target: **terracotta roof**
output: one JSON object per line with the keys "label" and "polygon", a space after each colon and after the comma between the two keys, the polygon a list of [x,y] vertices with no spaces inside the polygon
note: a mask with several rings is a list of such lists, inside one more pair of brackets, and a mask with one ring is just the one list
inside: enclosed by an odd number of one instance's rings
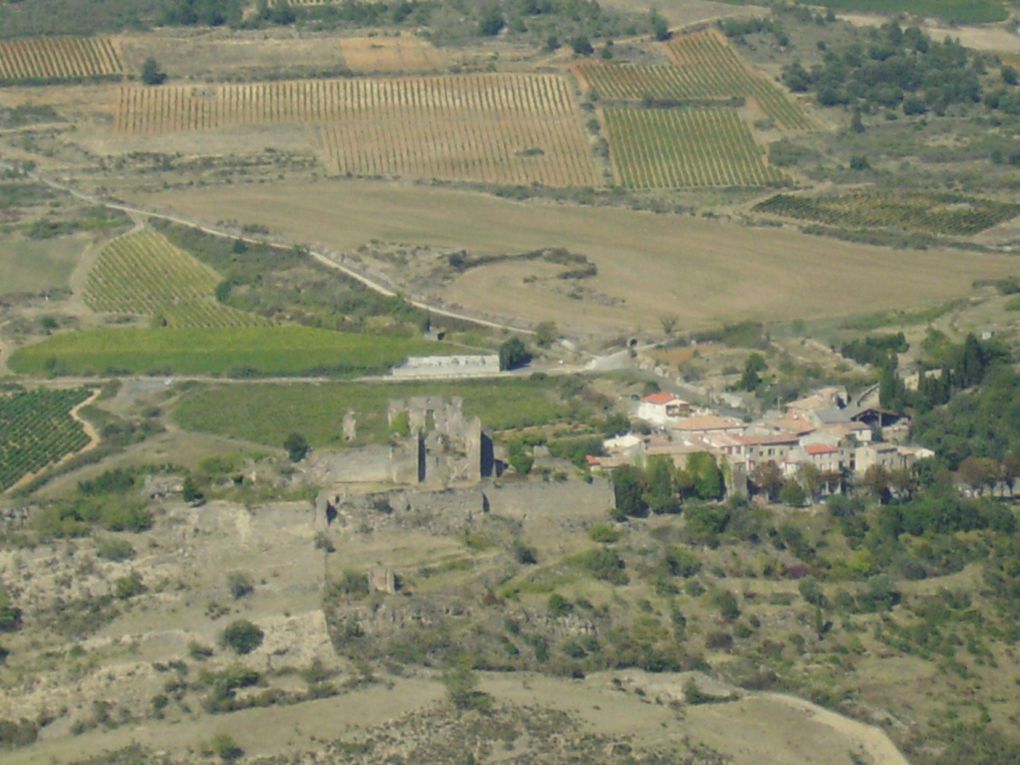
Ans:
{"label": "terracotta roof", "polygon": [[647,395],[643,397],[642,401],[649,404],[664,405],[679,400],[674,394],[666,392],[660,392]]}
{"label": "terracotta roof", "polygon": [[836,453],[840,450],[836,448],[825,444],[810,444],[804,447],[805,452],[810,455],[818,455]]}
{"label": "terracotta roof", "polygon": [[817,428],[813,424],[797,416],[784,416],[767,421],[767,425],[782,430],[800,434],[805,434],[813,431]]}
{"label": "terracotta roof", "polygon": [[798,435],[791,433],[781,434],[781,433],[766,435],[748,436],[741,439],[744,444],[749,445],[788,444],[798,442]]}
{"label": "terracotta roof", "polygon": [[717,415],[704,415],[691,417],[680,420],[672,425],[672,429],[684,431],[711,430],[719,430],[741,428],[745,425],[743,422],[734,418],[715,416]]}

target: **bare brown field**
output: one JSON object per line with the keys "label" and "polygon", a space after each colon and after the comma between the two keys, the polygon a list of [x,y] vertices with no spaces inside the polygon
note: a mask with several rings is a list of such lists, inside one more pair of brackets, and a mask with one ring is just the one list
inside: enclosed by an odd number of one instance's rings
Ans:
{"label": "bare brown field", "polygon": [[599,182],[591,152],[565,79],[556,75],[495,74],[441,77],[319,80],[194,87],[182,86],[154,89],[123,87],[117,109],[116,130],[123,135],[153,135],[251,125],[312,123],[321,126],[321,138],[328,165],[338,174],[378,175],[556,186],[595,186]]}
{"label": "bare brown field", "polygon": [[8,40],[0,42],[0,80],[9,82],[43,80],[83,79],[123,74],[124,68],[118,48],[110,38],[44,37]]}
{"label": "bare brown field", "polygon": [[340,42],[340,48],[345,64],[354,73],[429,71],[443,67],[447,61],[445,54],[429,43],[417,37],[402,35],[391,37],[361,37],[343,38]]}
{"label": "bare brown field", "polygon": [[275,80],[282,73],[294,73],[285,76],[297,77],[328,72],[340,75],[346,67],[336,36],[299,36],[290,28],[275,28],[249,32],[233,30],[190,30],[175,28],[139,35],[127,35],[120,38],[124,59],[130,71],[139,72],[146,58],[153,56],[174,82],[183,80],[210,81],[248,80],[264,78],[270,74]]}
{"label": "bare brown field", "polygon": [[593,334],[656,327],[662,315],[677,314],[684,329],[707,327],[743,319],[776,320],[849,315],[920,306],[968,293],[974,280],[1020,273],[1020,261],[1005,255],[936,250],[921,251],[895,250],[811,237],[789,229],[747,227],[735,223],[617,209],[515,202],[453,190],[406,187],[388,183],[335,181],[142,194],[134,201],[206,221],[229,220],[267,225],[274,234],[341,253],[376,240],[469,249],[474,254],[521,253],[544,247],[564,247],[588,257],[598,268],[597,275],[572,285],[567,279],[527,277],[537,274],[535,264],[517,261],[468,270],[436,297],[481,315],[556,321],[576,332]]}

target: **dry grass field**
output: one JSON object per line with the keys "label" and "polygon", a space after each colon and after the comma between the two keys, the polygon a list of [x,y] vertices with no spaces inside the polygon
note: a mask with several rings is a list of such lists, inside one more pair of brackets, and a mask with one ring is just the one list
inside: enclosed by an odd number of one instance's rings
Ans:
{"label": "dry grass field", "polygon": [[429,71],[441,68],[447,61],[447,55],[428,42],[413,36],[402,35],[391,37],[359,37],[343,38],[340,42],[340,48],[345,64],[352,72],[358,73]]}
{"label": "dry grass field", "polygon": [[359,175],[383,175],[520,184],[540,183],[551,186],[594,186],[599,182],[590,149],[565,79],[555,75],[495,74],[440,77],[298,81],[197,87],[123,88],[117,110],[116,130],[128,136],[229,128],[238,125],[319,124],[327,162],[335,172]]}
{"label": "dry grass field", "polygon": [[118,48],[110,38],[45,37],[7,40],[0,42],[0,82],[79,79],[119,75],[123,73],[124,68]]}
{"label": "dry grass field", "polygon": [[[703,327],[746,319],[774,320],[857,314],[929,304],[967,293],[975,279],[1020,273],[1020,263],[1010,256],[931,249],[926,251],[895,250],[823,239],[780,228],[751,228],[734,223],[626,210],[515,202],[450,190],[403,187],[390,183],[337,181],[137,194],[135,201],[208,221],[227,220],[266,225],[275,234],[342,253],[376,240],[468,249],[474,255],[526,252],[543,247],[561,246],[586,256],[599,267],[597,275],[572,285],[565,279],[527,279],[540,264],[512,261],[469,270],[441,291],[440,298],[480,314],[522,318],[529,321],[552,320],[585,334],[657,327],[661,315],[677,314],[683,328]],[[412,295],[418,285],[407,285]]]}

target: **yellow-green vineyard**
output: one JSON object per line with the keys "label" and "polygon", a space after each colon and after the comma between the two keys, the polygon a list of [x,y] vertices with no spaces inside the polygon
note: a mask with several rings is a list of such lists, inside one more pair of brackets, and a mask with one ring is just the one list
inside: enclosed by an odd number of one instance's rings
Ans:
{"label": "yellow-green vineyard", "polygon": [[732,109],[710,107],[705,108],[649,109],[607,109],[605,113],[617,182],[628,188],[733,187],[762,186],[784,181],[783,174],[765,163],[763,150],[755,142],[749,129]]}
{"label": "yellow-green vineyard", "polygon": [[557,186],[594,186],[598,180],[591,151],[565,79],[552,74],[490,74],[458,76],[298,81],[203,87],[123,88],[121,93],[116,123],[119,132],[144,135],[265,124],[314,124],[320,127],[324,154],[333,171],[358,175],[390,175],[470,181]]}
{"label": "yellow-green vineyard", "polygon": [[85,290],[85,301],[93,310],[115,314],[153,317],[157,324],[175,327],[239,327],[267,323],[255,315],[221,304],[215,299],[215,288],[222,279],[215,271],[172,244],[159,234],[149,231],[142,231],[118,238],[104,250],[88,275]]}
{"label": "yellow-green vineyard", "polygon": [[674,38],[665,46],[672,64],[619,64],[592,62],[579,65],[576,70],[580,80],[603,100],[628,101],[647,99],[662,101],[726,101],[737,99],[754,102],[767,118],[784,130],[806,130],[815,127],[814,123],[802,108],[776,86],[753,70],[740,58],[725,39],[712,30]]}
{"label": "yellow-green vineyard", "polygon": [[40,37],[0,41],[0,82],[76,80],[121,75],[125,69],[118,49],[110,38],[54,37]]}

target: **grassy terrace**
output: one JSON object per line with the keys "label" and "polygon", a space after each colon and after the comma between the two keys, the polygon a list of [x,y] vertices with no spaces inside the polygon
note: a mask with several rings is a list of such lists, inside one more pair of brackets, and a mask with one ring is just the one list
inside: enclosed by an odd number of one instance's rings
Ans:
{"label": "grassy terrace", "polygon": [[428,355],[456,352],[456,348],[407,337],[347,333],[297,326],[229,328],[171,328],[155,329],[133,328],[99,329],[57,335],[18,350],[9,362],[13,371],[25,374],[97,375],[108,374],[180,374],[237,376],[254,375],[270,376],[324,374],[347,375],[383,372],[410,355]]}
{"label": "grassy terrace", "polygon": [[342,417],[352,409],[358,417],[358,441],[362,443],[381,442],[387,437],[387,404],[390,399],[420,395],[461,396],[467,415],[480,415],[484,426],[499,429],[537,425],[574,417],[580,411],[562,395],[557,382],[549,379],[514,379],[502,381],[435,382],[388,384],[337,383],[333,384],[263,384],[198,387],[187,393],[173,413],[174,420],[186,429],[240,438],[278,447],[291,432],[302,433],[312,446],[337,446],[342,444]]}

